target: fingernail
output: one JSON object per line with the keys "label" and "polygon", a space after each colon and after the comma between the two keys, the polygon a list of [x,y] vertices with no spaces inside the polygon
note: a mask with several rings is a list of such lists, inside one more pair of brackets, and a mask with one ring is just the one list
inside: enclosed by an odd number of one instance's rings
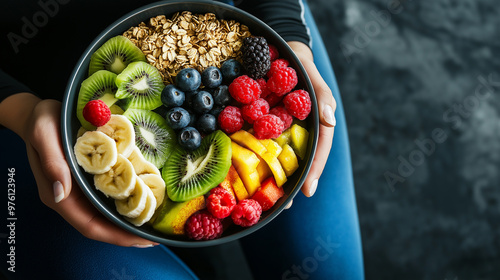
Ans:
{"label": "fingernail", "polygon": [[318,179],[315,179],[312,183],[309,189],[309,197],[312,197],[316,191],[318,183]]}
{"label": "fingernail", "polygon": [[293,201],[294,200],[290,201],[284,209],[285,209],[285,210],[290,208],[292,206],[293,202]]}
{"label": "fingernail", "polygon": [[60,181],[56,181],[53,185],[53,190],[54,194],[55,202],[58,203],[64,198],[64,189],[62,184]]}
{"label": "fingernail", "polygon": [[135,244],[133,245],[132,246],[132,247],[139,248],[150,248],[156,245],[152,244],[148,244],[144,245],[139,244]]}
{"label": "fingernail", "polygon": [[323,115],[325,122],[326,122],[331,125],[334,126],[336,125],[336,120],[333,111],[332,107],[329,105],[325,105],[323,111]]}

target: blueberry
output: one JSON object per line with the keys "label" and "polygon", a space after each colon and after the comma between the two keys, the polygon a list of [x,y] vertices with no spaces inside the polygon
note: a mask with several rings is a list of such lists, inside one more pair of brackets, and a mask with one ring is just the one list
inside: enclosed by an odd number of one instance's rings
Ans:
{"label": "blueberry", "polygon": [[188,125],[189,126],[194,127],[196,122],[197,118],[196,114],[190,109],[185,109],[189,112],[190,116],[190,121]]}
{"label": "blueberry", "polygon": [[163,90],[161,94],[161,100],[164,105],[165,106],[169,108],[182,106],[185,100],[185,95],[183,91],[181,91],[173,85],[169,83]]}
{"label": "blueberry", "polygon": [[220,70],[216,67],[214,66],[210,66],[203,71],[201,75],[203,85],[207,88],[215,88],[219,86],[222,82],[222,74]]}
{"label": "blueberry", "polygon": [[179,107],[174,107],[167,112],[166,116],[166,120],[169,125],[172,129],[177,130],[186,127],[190,122],[190,115],[188,111],[183,108]]}
{"label": "blueberry", "polygon": [[194,96],[191,102],[191,107],[196,113],[200,113],[201,114],[209,112],[213,107],[214,103],[213,98],[209,92],[205,91],[201,91],[196,95]]}
{"label": "blueberry", "polygon": [[242,74],[242,67],[241,63],[234,59],[229,59],[222,64],[221,69],[222,74],[223,78],[226,83],[231,83],[234,79]]}
{"label": "blueberry", "polygon": [[199,92],[198,90],[193,90],[195,91],[189,91],[185,93],[185,98],[184,107],[187,108],[192,108],[192,101],[194,98]]}
{"label": "blueberry", "polygon": [[183,129],[178,133],[178,141],[181,147],[188,150],[194,150],[198,148],[200,146],[201,142],[201,136],[199,132],[195,128],[191,127],[187,127]]}
{"label": "blueberry", "polygon": [[199,118],[196,123],[196,126],[199,131],[205,134],[209,134],[216,130],[217,128],[217,122],[216,117],[210,114],[204,114],[199,117]]}
{"label": "blueberry", "polygon": [[219,105],[215,104],[213,108],[209,111],[209,115],[210,114],[216,117],[217,119],[218,117],[218,115],[222,112],[225,107],[225,105]]}
{"label": "blueberry", "polygon": [[212,96],[213,94],[214,103],[218,105],[227,105],[230,103],[231,99],[231,98],[230,94],[228,90],[228,86],[224,85],[221,85],[214,90]]}
{"label": "blueberry", "polygon": [[180,70],[176,78],[176,83],[179,88],[184,91],[193,91],[197,89],[198,89],[201,84],[201,76],[199,72],[195,69],[191,68],[187,68]]}

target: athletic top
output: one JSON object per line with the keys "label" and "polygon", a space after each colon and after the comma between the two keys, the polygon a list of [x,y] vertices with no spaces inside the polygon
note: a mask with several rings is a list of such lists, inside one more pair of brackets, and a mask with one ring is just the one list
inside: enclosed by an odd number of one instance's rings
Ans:
{"label": "athletic top", "polygon": [[[153,1],[124,0],[120,1],[84,0],[40,0],[38,1],[8,1],[1,6],[0,18],[0,102],[9,95],[21,92],[28,92],[35,93],[40,97],[62,100],[67,82],[79,58],[90,43],[109,25],[122,16],[129,12]],[[233,0],[236,6],[254,15],[264,21],[287,41],[299,41],[310,45],[310,39],[303,15],[303,9],[302,0]]]}

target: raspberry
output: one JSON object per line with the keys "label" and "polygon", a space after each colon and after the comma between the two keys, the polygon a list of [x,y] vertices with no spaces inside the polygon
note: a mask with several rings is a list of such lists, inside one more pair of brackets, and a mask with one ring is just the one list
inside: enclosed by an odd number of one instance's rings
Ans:
{"label": "raspberry", "polygon": [[221,220],[215,217],[207,211],[196,212],[196,213],[189,217],[185,225],[185,231],[188,237],[192,239],[199,240],[209,240],[214,239],[220,237],[223,231],[223,226]]}
{"label": "raspberry", "polygon": [[253,126],[254,134],[257,139],[261,139],[278,138],[284,130],[284,124],[282,120],[278,117],[274,115],[269,114],[264,116],[263,116],[256,120]]}
{"label": "raspberry", "polygon": [[307,91],[303,90],[297,90],[290,93],[285,97],[283,101],[286,108],[289,113],[293,116],[300,120],[304,120],[307,117],[311,110],[311,100],[309,95]]}
{"label": "raspberry", "polygon": [[290,92],[297,84],[298,80],[296,72],[293,68],[289,67],[284,68],[276,70],[269,79],[267,83],[267,86],[269,90],[278,95],[283,95]]}
{"label": "raspberry", "polygon": [[209,196],[207,198],[206,202],[208,211],[217,218],[222,219],[228,217],[231,213],[233,209],[236,204],[235,198],[225,189],[221,187],[217,187],[212,189]]}
{"label": "raspberry", "polygon": [[224,108],[224,110],[219,114],[218,119],[218,124],[221,129],[226,133],[229,134],[233,133],[242,129],[244,122],[244,121],[241,114],[241,110],[237,107],[232,106],[228,106]]}
{"label": "raspberry", "polygon": [[239,202],[234,208],[232,214],[231,212],[231,217],[234,223],[243,227],[248,227],[256,224],[259,220],[262,212],[262,208],[258,202],[252,199],[246,199]]}
{"label": "raspberry", "polygon": [[83,109],[83,115],[84,119],[88,121],[91,124],[97,127],[105,125],[109,121],[111,117],[111,112],[108,106],[101,100],[92,100],[87,103]]}
{"label": "raspberry", "polygon": [[273,61],[277,59],[278,59],[279,55],[278,49],[273,45],[269,44],[269,50],[270,56],[270,60]]}
{"label": "raspberry", "polygon": [[285,130],[290,127],[293,121],[293,116],[289,113],[287,112],[285,107],[283,106],[277,106],[279,107],[272,108],[269,112],[269,114],[272,114],[279,117],[283,122],[284,124],[284,130]]}
{"label": "raspberry", "polygon": [[243,38],[243,43],[242,52],[243,58],[242,58],[244,67],[252,78],[257,79],[262,78],[269,71],[271,62],[270,57],[270,53],[268,45],[266,39],[263,37],[249,37],[244,39]]}
{"label": "raspberry", "polygon": [[283,98],[283,96],[280,96],[274,93],[272,93],[265,97],[265,99],[269,104],[270,107],[273,107],[277,105]]}
{"label": "raspberry", "polygon": [[259,84],[254,80],[246,75],[242,75],[234,80],[229,86],[229,92],[232,97],[237,101],[244,104],[248,104],[255,100],[259,98],[261,91]]}
{"label": "raspberry", "polygon": [[278,59],[274,61],[271,64],[270,70],[268,71],[267,76],[270,78],[275,71],[286,68],[289,66],[289,62],[285,59]]}
{"label": "raspberry", "polygon": [[270,94],[271,94],[271,92],[267,87],[266,80],[263,78],[261,78],[257,80],[257,81],[261,89],[261,93],[260,97],[264,98]]}
{"label": "raspberry", "polygon": [[270,108],[268,103],[265,99],[261,98],[260,98],[247,105],[245,105],[241,108],[243,119],[249,123],[249,124],[253,124],[258,118],[269,113]]}

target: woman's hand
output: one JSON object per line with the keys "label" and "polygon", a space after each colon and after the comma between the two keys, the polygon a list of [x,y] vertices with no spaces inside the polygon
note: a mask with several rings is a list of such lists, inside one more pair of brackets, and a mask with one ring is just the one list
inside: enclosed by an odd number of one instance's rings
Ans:
{"label": "woman's hand", "polygon": [[88,238],[104,242],[122,246],[148,247],[157,244],[132,234],[120,228],[105,218],[89,201],[77,185],[73,189],[73,183],[70,170],[65,158],[62,146],[60,132],[60,119],[61,103],[54,100],[41,100],[31,94],[21,93],[9,97],[0,103],[0,123],[14,131],[24,139],[31,168],[37,183],[39,195],[43,203],[57,212],[68,222],[81,233]]}
{"label": "woman's hand", "polygon": [[316,191],[318,180],[322,173],[328,158],[332,143],[336,121],[334,115],[336,108],[336,103],[328,86],[323,79],[315,66],[312,53],[309,47],[303,43],[294,41],[288,43],[300,60],[305,69],[308,74],[313,86],[316,96],[318,102],[320,123],[319,130],[319,136],[317,149],[315,157],[309,173],[303,186],[302,187],[302,191],[307,197],[311,197]]}

